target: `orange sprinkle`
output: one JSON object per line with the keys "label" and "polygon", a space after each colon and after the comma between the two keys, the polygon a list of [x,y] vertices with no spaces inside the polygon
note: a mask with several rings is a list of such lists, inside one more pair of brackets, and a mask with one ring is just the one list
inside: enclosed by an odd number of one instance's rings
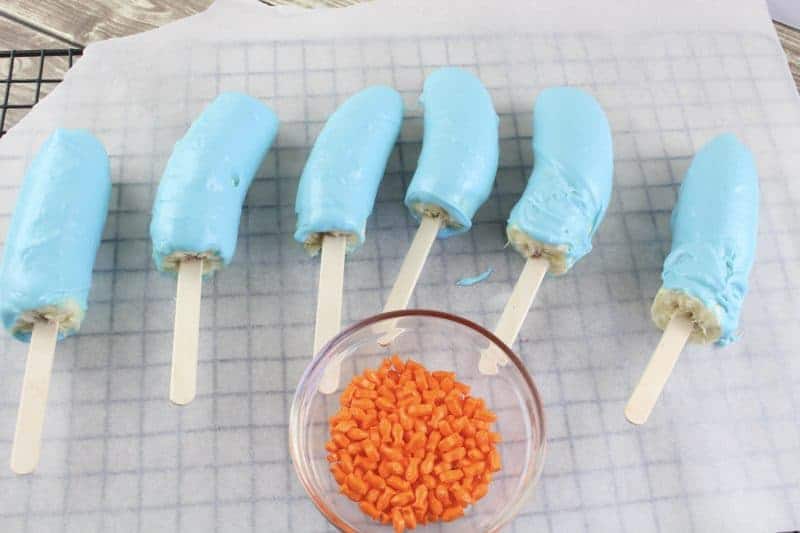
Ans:
{"label": "orange sprinkle", "polygon": [[340,465],[343,471],[349,474],[349,473],[353,472],[353,468],[354,468],[352,459],[350,455],[345,450],[340,450],[338,454],[340,458],[338,465]]}
{"label": "orange sprinkle", "polygon": [[390,488],[387,488],[379,497],[376,503],[376,508],[380,511],[384,511],[389,505],[391,497],[396,493]]}
{"label": "orange sprinkle", "polygon": [[409,430],[413,429],[413,420],[407,413],[405,408],[401,408],[399,411],[399,418],[400,424],[404,430]]}
{"label": "orange sprinkle", "polygon": [[469,504],[472,500],[471,496],[464,488],[454,483],[450,490],[457,500],[463,504]]}
{"label": "orange sprinkle", "polygon": [[499,453],[495,448],[489,453],[489,467],[492,472],[497,471],[501,469],[501,461]]}
{"label": "orange sprinkle", "polygon": [[485,463],[482,461],[480,461],[464,467],[462,469],[467,476],[477,476],[485,470]]}
{"label": "orange sprinkle", "polygon": [[390,474],[398,475],[399,476],[404,474],[404,469],[401,463],[392,461],[393,462],[387,462],[386,464]]}
{"label": "orange sprinkle", "polygon": [[439,501],[433,493],[429,493],[428,500],[429,507],[434,516],[437,517],[442,514],[444,508],[443,504]]}
{"label": "orange sprinkle", "polygon": [[473,488],[472,495],[473,500],[476,501],[485,496],[488,492],[488,483],[482,483]]}
{"label": "orange sprinkle", "polygon": [[419,469],[422,474],[430,474],[433,469],[434,463],[434,454],[429,452],[425,457],[421,463]]}
{"label": "orange sprinkle", "polygon": [[452,434],[447,437],[441,440],[438,445],[438,449],[442,452],[446,452],[460,445],[461,443],[461,438],[456,434]]}
{"label": "orange sprinkle", "polygon": [[403,369],[404,371],[405,365],[397,354],[394,354],[391,358],[391,363],[397,372],[402,372]]}
{"label": "orange sprinkle", "polygon": [[361,500],[361,496],[357,492],[353,491],[350,487],[345,484],[340,487],[342,492],[343,493],[354,502],[358,502]]}
{"label": "orange sprinkle", "polygon": [[347,474],[343,471],[341,466],[337,464],[333,464],[330,469],[333,475],[338,484],[342,485],[346,481]]}
{"label": "orange sprinkle", "polygon": [[406,507],[402,509],[403,518],[405,522],[405,526],[410,529],[416,528],[417,524],[416,516],[410,507]]}
{"label": "orange sprinkle", "polygon": [[410,483],[415,483],[419,476],[419,459],[415,458],[411,458],[409,461],[409,464],[405,472],[405,479]]}
{"label": "orange sprinkle", "polygon": [[403,533],[406,525],[400,507],[395,507],[392,511],[392,523],[395,533]]}
{"label": "orange sprinkle", "polygon": [[367,389],[375,389],[376,387],[375,383],[371,382],[370,380],[365,377],[356,378],[350,383],[359,387]]}
{"label": "orange sprinkle", "polygon": [[374,505],[368,501],[365,500],[360,502],[359,506],[362,511],[373,519],[377,519],[379,517],[380,513]]}
{"label": "orange sprinkle", "polygon": [[461,486],[467,490],[467,491],[471,491],[474,484],[475,477],[473,476],[466,476],[462,479],[461,484]]}
{"label": "orange sprinkle", "polygon": [[451,521],[463,516],[466,508],[487,494],[493,473],[503,467],[497,445],[503,440],[491,427],[497,418],[482,399],[470,396],[470,387],[457,381],[454,372],[440,371],[430,372],[414,360],[402,361],[397,354],[383,360],[377,369],[368,369],[351,381],[340,397],[340,410],[329,419],[330,439],[325,445],[330,470],[342,493],[356,503],[364,514],[379,522],[392,525],[397,533],[431,522]]}
{"label": "orange sprinkle", "polygon": [[475,418],[481,421],[490,422],[495,422],[497,418],[495,414],[485,409],[484,409],[479,412],[475,413],[474,418]]}
{"label": "orange sprinkle", "polygon": [[414,451],[420,449],[424,449],[425,442],[426,440],[425,435],[421,432],[417,432],[412,435],[406,447],[407,450]]}
{"label": "orange sprinkle", "polygon": [[428,503],[428,488],[423,484],[421,484],[416,487],[415,494],[415,498],[414,507],[423,509],[427,507]]}
{"label": "orange sprinkle", "polygon": [[452,521],[459,517],[463,516],[463,508],[459,506],[453,506],[445,509],[441,515],[441,519],[447,522]]}
{"label": "orange sprinkle", "polygon": [[448,396],[446,400],[445,399],[445,404],[449,413],[455,416],[462,416],[462,409],[461,404],[456,397],[452,396]]}
{"label": "orange sprinkle", "polygon": [[375,401],[375,406],[380,409],[386,411],[393,411],[395,407],[394,402],[387,398],[382,396]]}
{"label": "orange sprinkle", "polygon": [[393,448],[383,443],[380,448],[380,452],[383,457],[392,461],[398,461],[402,460],[403,456],[403,451],[399,448]]}
{"label": "orange sprinkle", "polygon": [[346,448],[347,453],[351,455],[352,456],[357,456],[359,452],[360,452],[362,448],[360,443],[356,442],[351,442]]}
{"label": "orange sprinkle", "polygon": [[368,491],[366,497],[365,495],[365,500],[369,502],[374,504],[377,500],[381,493],[378,489],[373,488]]}
{"label": "orange sprinkle", "polygon": [[379,421],[378,430],[381,438],[381,442],[389,442],[391,435],[392,424],[387,419],[383,418]]}
{"label": "orange sprinkle", "polygon": [[444,461],[449,462],[454,462],[463,459],[466,455],[466,449],[463,447],[458,447],[442,454],[441,456]]}
{"label": "orange sprinkle", "polygon": [[402,445],[403,441],[403,428],[399,422],[395,422],[392,426],[391,432],[392,436],[392,440],[394,444],[398,445]]}
{"label": "orange sprinkle", "polygon": [[433,410],[433,406],[428,403],[420,403],[422,404],[412,405],[408,408],[409,415],[417,417],[422,417],[427,416],[431,414]]}
{"label": "orange sprinkle", "polygon": [[391,504],[397,507],[401,507],[409,504],[413,502],[415,498],[414,494],[410,491],[403,491],[405,492],[400,492],[393,496],[390,501]]}
{"label": "orange sprinkle", "polygon": [[365,440],[362,446],[366,458],[373,462],[377,462],[380,458],[380,455],[377,448],[375,444],[372,440]]}
{"label": "orange sprinkle", "polygon": [[444,483],[450,483],[459,480],[464,477],[464,472],[461,470],[447,470],[442,472],[439,476],[440,481]]}
{"label": "orange sprinkle", "polygon": [[443,484],[441,484],[436,487],[435,492],[436,497],[445,504],[449,505],[451,500],[447,486]]}
{"label": "orange sprinkle", "polygon": [[448,437],[452,435],[454,431],[450,424],[448,420],[443,420],[438,424],[437,428],[444,437]]}
{"label": "orange sprinkle", "polygon": [[386,484],[391,487],[399,491],[408,490],[411,486],[409,482],[398,476],[394,475],[386,479]]}
{"label": "orange sprinkle", "polygon": [[479,450],[475,448],[473,448],[468,451],[467,455],[470,459],[475,460],[481,460],[485,457],[483,453]]}
{"label": "orange sprinkle", "polygon": [[346,448],[350,443],[349,439],[342,433],[337,432],[332,434],[332,441],[340,448]]}
{"label": "orange sprinkle", "polygon": [[386,482],[384,478],[372,472],[367,472],[364,477],[364,480],[372,487],[378,490],[382,490],[386,487]]}
{"label": "orange sprinkle", "polygon": [[355,392],[355,387],[350,386],[345,389],[340,397],[340,405],[344,407],[349,406]]}
{"label": "orange sprinkle", "polygon": [[348,487],[361,496],[365,495],[368,490],[368,485],[361,479],[355,476],[355,474],[348,475],[346,480]]}
{"label": "orange sprinkle", "polygon": [[360,455],[356,457],[354,463],[356,471],[360,468],[365,471],[373,471],[377,469],[377,462],[371,461],[367,458]]}
{"label": "orange sprinkle", "polygon": [[368,399],[372,400],[377,399],[379,395],[376,390],[364,389],[358,388],[354,394],[354,398],[359,399]]}
{"label": "orange sprinkle", "polygon": [[377,385],[381,382],[377,372],[374,370],[368,369],[364,371],[362,375],[367,379]]}

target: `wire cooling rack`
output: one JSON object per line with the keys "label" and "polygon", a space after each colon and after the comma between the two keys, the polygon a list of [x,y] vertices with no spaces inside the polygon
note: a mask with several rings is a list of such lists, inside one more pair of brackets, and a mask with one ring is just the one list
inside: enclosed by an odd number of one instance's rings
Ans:
{"label": "wire cooling rack", "polygon": [[61,75],[68,70],[83,53],[81,48],[63,49],[15,50],[0,51],[0,67],[6,74],[0,81],[0,91],[3,96],[0,108],[0,138],[44,96],[63,79]]}

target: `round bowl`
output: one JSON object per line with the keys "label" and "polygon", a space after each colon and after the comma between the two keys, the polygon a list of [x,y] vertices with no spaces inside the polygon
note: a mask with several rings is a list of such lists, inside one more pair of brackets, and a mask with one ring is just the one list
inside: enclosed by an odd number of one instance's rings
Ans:
{"label": "round bowl", "polygon": [[[450,523],[440,522],[417,527],[420,531],[465,532],[497,531],[517,514],[534,487],[542,469],[545,446],[545,428],[543,408],[539,393],[520,359],[500,340],[484,328],[466,319],[442,312],[425,310],[403,310],[376,315],[347,328],[329,342],[313,360],[299,382],[291,408],[289,426],[290,451],[297,475],[311,499],[331,524],[344,531],[387,532],[392,528],[374,521],[362,513],[358,506],[341,493],[329,469],[325,444],[329,439],[329,419],[339,408],[339,396],[352,378],[368,368],[377,368],[383,358],[397,353],[403,359],[412,358],[430,370],[454,371],[459,381],[471,386],[471,396],[482,397],[497,416],[494,428],[504,439],[498,446],[503,465],[492,481],[488,494],[466,510],[464,516]],[[499,349],[510,361],[492,376],[479,372],[481,351]],[[323,375],[339,364],[340,376],[335,392],[328,394],[320,392]]]}

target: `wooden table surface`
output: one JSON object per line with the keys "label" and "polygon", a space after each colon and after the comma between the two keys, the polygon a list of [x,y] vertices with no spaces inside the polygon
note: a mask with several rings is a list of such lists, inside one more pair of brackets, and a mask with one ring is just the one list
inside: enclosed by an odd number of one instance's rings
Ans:
{"label": "wooden table surface", "polygon": [[[123,36],[148,30],[204,10],[211,4],[214,0],[15,0],[0,6],[0,50],[81,47],[95,41],[113,37]],[[775,22],[776,29],[787,56],[788,62],[796,83],[800,89],[800,31]],[[342,7],[356,3],[362,0],[261,0],[267,5],[294,5],[306,7],[332,6]],[[49,62],[44,77],[60,78],[68,66],[66,60]],[[14,67],[19,78],[21,72],[29,70],[31,75],[26,77],[36,77],[38,70],[38,59],[25,62],[20,60]],[[10,110],[6,120],[6,129],[20,119],[26,110]],[[22,102],[33,102],[33,95],[25,93],[25,89],[18,89],[12,97]],[[0,73],[7,72],[7,65],[0,59]],[[53,86],[42,86],[42,97]],[[34,85],[30,85],[27,90],[32,91]]]}

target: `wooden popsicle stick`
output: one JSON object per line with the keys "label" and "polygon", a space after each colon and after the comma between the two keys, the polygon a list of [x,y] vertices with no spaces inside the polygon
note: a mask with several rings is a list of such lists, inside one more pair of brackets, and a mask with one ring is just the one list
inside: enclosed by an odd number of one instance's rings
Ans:
{"label": "wooden popsicle stick", "polygon": [[406,308],[416,285],[432,246],[442,225],[443,217],[439,216],[423,216],[414,238],[400,268],[398,275],[382,311],[387,312]]}
{"label": "wooden popsicle stick", "polygon": [[[323,346],[340,331],[343,294],[344,269],[347,241],[347,237],[342,235],[324,235],[322,244],[315,329],[314,346],[314,356],[318,355]],[[333,392],[338,388],[341,360],[331,360],[325,370],[319,388],[325,395]]]}
{"label": "wooden popsicle stick", "polygon": [[[495,335],[507,345],[511,346],[515,340],[529,311],[543,279],[549,268],[549,260],[542,257],[529,257],[498,322],[494,331]],[[487,375],[496,374],[498,364],[504,366],[508,362],[507,358],[495,345],[482,351],[479,366],[480,372]]]}
{"label": "wooden popsicle stick", "polygon": [[32,472],[39,462],[42,434],[49,386],[59,327],[58,322],[41,320],[34,324],[28,352],[18,411],[18,415],[12,448],[10,464],[12,471],[18,474],[27,474]]}
{"label": "wooden popsicle stick", "polygon": [[685,314],[674,314],[664,330],[661,338],[627,404],[624,411],[626,419],[633,424],[641,425],[646,422],[662,391],[665,384],[671,374],[679,356],[693,329],[693,325],[689,316]]}
{"label": "wooden popsicle stick", "polygon": [[347,242],[347,237],[343,235],[325,235],[322,242],[315,329],[314,346],[314,355],[318,354],[322,347],[339,332],[341,324],[343,293],[344,267]]}
{"label": "wooden popsicle stick", "polygon": [[200,311],[202,287],[203,259],[187,258],[180,262],[178,270],[174,326],[173,347],[169,398],[172,402],[178,405],[185,405],[191,402],[195,397],[196,393]]}

